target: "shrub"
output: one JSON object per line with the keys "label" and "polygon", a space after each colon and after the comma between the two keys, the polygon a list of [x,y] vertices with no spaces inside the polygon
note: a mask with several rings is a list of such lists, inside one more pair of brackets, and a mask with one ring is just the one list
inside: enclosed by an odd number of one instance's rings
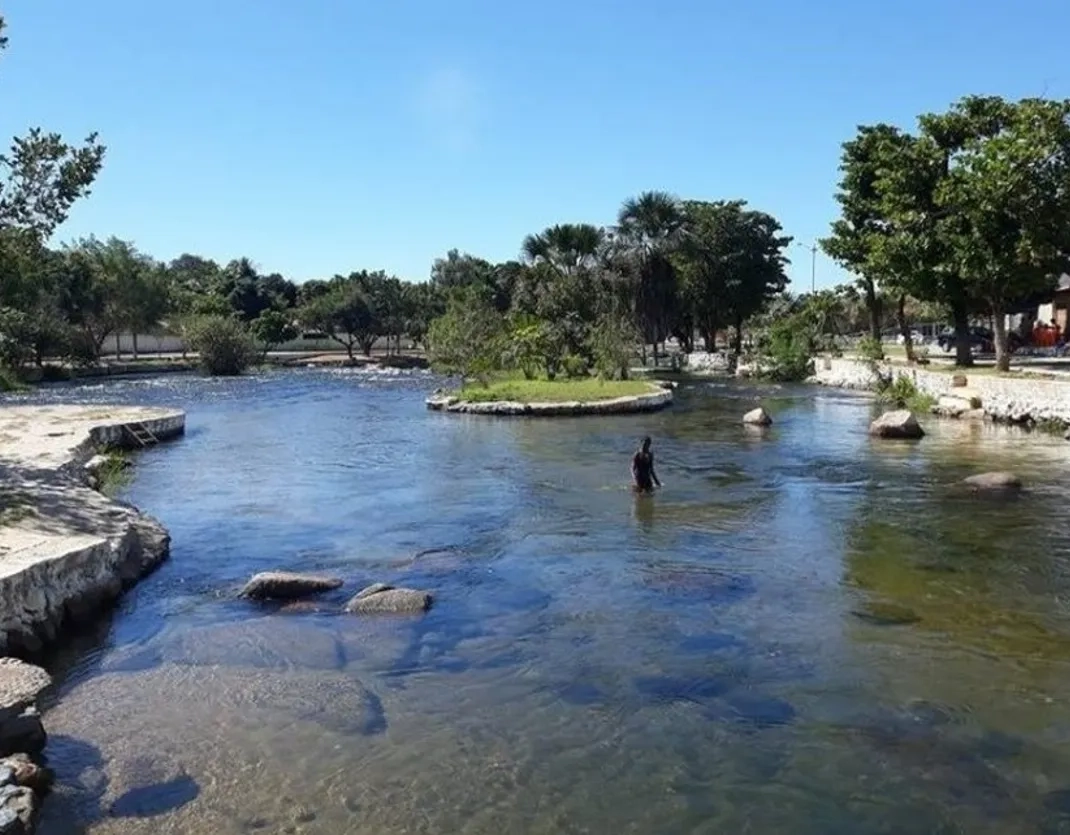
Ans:
{"label": "shrub", "polygon": [[904,376],[896,376],[893,380],[885,382],[879,391],[879,397],[883,400],[892,404],[898,408],[906,408],[916,412],[928,412],[935,403],[935,399],[930,395],[920,391],[912,378]]}
{"label": "shrub", "polygon": [[871,336],[866,336],[858,343],[858,354],[864,360],[872,362],[877,362],[883,360],[885,356],[882,342]]}
{"label": "shrub", "polygon": [[769,328],[760,351],[759,362],[761,369],[761,376],[779,382],[792,382],[804,380],[812,374],[812,349],[813,345],[810,331],[797,316],[790,316],[775,323]]}
{"label": "shrub", "polygon": [[236,376],[246,370],[255,357],[255,348],[246,326],[235,318],[229,317],[208,316],[200,319],[190,328],[190,345],[199,355],[199,364],[204,372],[212,376]]}
{"label": "shrub", "polygon": [[629,367],[633,358],[639,338],[637,330],[627,318],[607,315],[599,318],[590,332],[589,341],[594,360],[594,365],[600,376],[606,379],[627,379]]}
{"label": "shrub", "polygon": [[572,379],[588,376],[589,367],[586,358],[579,354],[573,354],[571,353],[564,356],[561,362],[561,366],[567,378]]}

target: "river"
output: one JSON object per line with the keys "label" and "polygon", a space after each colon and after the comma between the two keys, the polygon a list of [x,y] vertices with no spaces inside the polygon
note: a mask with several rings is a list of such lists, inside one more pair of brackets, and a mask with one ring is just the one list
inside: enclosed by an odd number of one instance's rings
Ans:
{"label": "river", "polygon": [[[183,376],[60,386],[38,391],[28,401],[169,404],[189,411],[185,439],[140,453],[124,498],[163,520],[173,535],[172,559],[127,595],[115,613],[65,646],[49,663],[59,685],[44,709],[58,788],[45,804],[41,833],[65,833],[613,833],[1070,833],[1070,511],[1066,499],[1070,443],[1017,429],[930,419],[921,443],[877,442],[865,434],[876,405],[864,397],[826,390],[713,382],[683,385],[672,409],[646,416],[535,420],[493,419],[428,413],[422,400],[438,382],[428,375],[296,371],[222,381]],[[236,590],[253,572],[277,568],[324,570],[345,578],[346,586],[314,606],[281,612],[235,599]],[[434,591],[436,605],[422,618],[338,615],[348,596],[374,580]],[[981,499],[954,488],[961,477],[993,468],[1015,470],[1029,487],[1017,500]],[[651,434],[664,490],[636,499],[627,487],[629,457],[643,434]],[[761,399],[776,421],[766,432],[741,426],[738,418]]]}

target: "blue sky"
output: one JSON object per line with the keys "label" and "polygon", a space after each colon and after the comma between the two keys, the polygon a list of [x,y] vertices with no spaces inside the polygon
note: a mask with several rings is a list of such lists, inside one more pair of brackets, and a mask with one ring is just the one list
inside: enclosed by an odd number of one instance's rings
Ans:
{"label": "blue sky", "polygon": [[[537,4],[481,0],[286,0],[190,0],[178,4],[139,0],[5,0],[11,46],[0,62],[0,134],[12,135],[38,124],[73,138],[97,130],[109,148],[106,164],[92,196],[77,207],[58,237],[118,235],[163,260],[188,251],[223,260],[241,256],[300,281],[368,267],[423,281],[433,259],[453,246],[498,261],[516,256],[524,235],[556,222],[611,223],[623,198],[653,187],[694,199],[742,198],[780,218],[787,231],[806,244],[824,234],[833,216],[839,145],[861,123],[884,121],[910,125],[917,113],[941,109],[965,93],[1070,96],[1070,65],[1065,46],[1070,9],[1067,0],[903,0],[895,3],[837,0],[742,2],[546,0]],[[810,255],[793,250],[795,289],[809,286]],[[819,254],[818,285],[834,284],[845,276]]]}

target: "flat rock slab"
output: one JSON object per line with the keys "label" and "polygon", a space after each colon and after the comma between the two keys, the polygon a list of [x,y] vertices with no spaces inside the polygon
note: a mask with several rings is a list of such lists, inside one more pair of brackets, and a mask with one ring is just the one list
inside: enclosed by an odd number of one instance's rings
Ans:
{"label": "flat rock slab", "polygon": [[27,708],[33,706],[39,694],[52,683],[51,678],[47,672],[41,668],[14,658],[0,658],[0,723],[19,715]]}
{"label": "flat rock slab", "polygon": [[1015,492],[1020,491],[1023,485],[1021,479],[1013,473],[1005,472],[990,472],[971,476],[963,480],[964,485],[974,490],[980,491]]}
{"label": "flat rock slab", "polygon": [[424,612],[432,606],[432,594],[424,591],[401,588],[395,588],[385,584],[378,583],[367,587],[350,600],[346,607],[346,612],[357,614],[390,613],[399,614]]}
{"label": "flat rock slab", "polygon": [[742,419],[742,422],[747,425],[760,426],[770,426],[773,420],[763,407],[759,407],[745,414]]}
{"label": "flat rock slab", "polygon": [[342,579],[323,575],[278,571],[257,573],[253,576],[242,589],[240,596],[245,598],[259,600],[292,600],[303,597],[335,590],[343,586]]}
{"label": "flat rock slab", "polygon": [[872,422],[869,430],[870,434],[875,437],[895,439],[918,439],[924,437],[925,433],[913,413],[908,410],[897,410],[885,413]]}

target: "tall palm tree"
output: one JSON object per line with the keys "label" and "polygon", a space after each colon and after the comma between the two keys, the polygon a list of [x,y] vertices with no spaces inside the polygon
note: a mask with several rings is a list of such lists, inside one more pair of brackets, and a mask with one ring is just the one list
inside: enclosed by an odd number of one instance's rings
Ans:
{"label": "tall palm tree", "polygon": [[636,317],[646,340],[653,345],[655,366],[658,358],[658,345],[669,333],[678,305],[678,297],[676,275],[670,257],[680,240],[684,225],[684,216],[679,200],[666,192],[648,191],[625,201],[618,214],[618,225],[613,236],[618,257],[631,262],[637,275],[635,307]]}

